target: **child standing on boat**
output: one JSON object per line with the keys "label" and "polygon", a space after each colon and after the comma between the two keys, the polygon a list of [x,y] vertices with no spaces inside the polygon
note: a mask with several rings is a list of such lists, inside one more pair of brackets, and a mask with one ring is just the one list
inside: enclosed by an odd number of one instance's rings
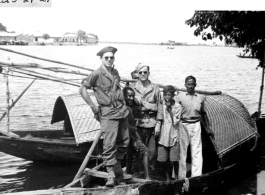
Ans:
{"label": "child standing on boat", "polygon": [[158,124],[155,129],[155,135],[158,139],[158,156],[157,160],[162,163],[163,163],[163,167],[166,173],[166,177],[167,181],[170,181],[172,170],[174,167],[175,180],[177,180],[179,164],[178,162],[180,158],[180,150],[178,138],[178,134],[180,123],[179,123],[182,107],[181,109],[181,105],[174,101],[173,96],[174,98],[175,89],[173,86],[169,85],[163,89],[163,94],[162,107],[161,107],[163,115],[158,116],[157,121],[158,119]]}
{"label": "child standing on boat", "polygon": [[[135,172],[136,169],[138,171],[139,167],[144,166],[145,178],[146,179],[150,179],[149,170],[149,150],[143,143],[138,133],[137,132],[137,128],[136,126],[137,122],[134,118],[132,108],[134,103],[135,93],[133,89],[129,87],[125,87],[123,90],[126,105],[129,111],[128,117],[128,121],[129,125],[128,124],[130,138],[130,142],[128,148],[127,146],[126,163],[126,170],[127,174],[131,174]],[[137,157],[136,153],[139,153],[142,159],[143,159],[142,163],[139,163],[135,158]],[[141,176],[135,174],[132,176]]]}

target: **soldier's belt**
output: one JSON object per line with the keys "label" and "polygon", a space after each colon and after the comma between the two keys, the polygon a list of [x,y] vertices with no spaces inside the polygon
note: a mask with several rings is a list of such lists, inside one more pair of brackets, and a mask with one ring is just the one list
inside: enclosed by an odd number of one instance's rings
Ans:
{"label": "soldier's belt", "polygon": [[123,106],[125,104],[121,101],[116,101],[114,102],[110,103],[112,104],[106,105],[100,105],[100,107],[111,108],[118,108]]}

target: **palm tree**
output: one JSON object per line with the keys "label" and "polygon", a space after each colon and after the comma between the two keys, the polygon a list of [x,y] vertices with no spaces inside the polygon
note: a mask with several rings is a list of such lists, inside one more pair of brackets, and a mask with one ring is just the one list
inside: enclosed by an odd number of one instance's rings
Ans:
{"label": "palm tree", "polygon": [[87,38],[86,33],[85,31],[81,30],[80,29],[77,33],[77,37],[81,44],[81,41]]}

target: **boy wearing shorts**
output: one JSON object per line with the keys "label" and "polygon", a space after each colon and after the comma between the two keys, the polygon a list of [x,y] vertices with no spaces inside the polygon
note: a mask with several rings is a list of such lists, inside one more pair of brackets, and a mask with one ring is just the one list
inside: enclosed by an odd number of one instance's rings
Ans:
{"label": "boy wearing shorts", "polygon": [[155,128],[155,135],[158,140],[158,155],[157,160],[163,164],[163,168],[166,174],[167,181],[170,181],[171,176],[172,172],[172,169],[174,169],[175,176],[175,180],[177,180],[179,166],[180,154],[180,150],[178,138],[179,134],[179,130],[181,110],[182,110],[181,105],[174,101],[173,97],[176,90],[173,86],[169,85],[163,89],[163,94],[162,107],[161,107],[163,115],[162,116],[158,116],[157,120],[159,125]]}

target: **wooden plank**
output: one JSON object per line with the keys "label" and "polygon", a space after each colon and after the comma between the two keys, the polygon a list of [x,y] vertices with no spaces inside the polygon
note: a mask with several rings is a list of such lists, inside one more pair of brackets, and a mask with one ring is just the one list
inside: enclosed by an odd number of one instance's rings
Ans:
{"label": "wooden plank", "polygon": [[[84,174],[82,177],[77,179],[73,181],[69,184],[64,187],[65,188],[73,187],[78,185],[79,183],[81,187],[83,187],[89,183],[92,179],[92,177],[88,175]],[[103,165],[103,163],[102,163],[98,165],[91,170],[96,170],[100,169]],[[86,170],[89,168],[85,169]]]}
{"label": "wooden plank", "polygon": [[[86,170],[85,168],[84,174],[87,175],[95,177],[103,178],[107,179],[108,177],[108,173],[106,172],[95,170],[87,168]],[[124,174],[124,180],[128,180],[132,179],[132,176],[129,174]]]}
{"label": "wooden plank", "polygon": [[84,172],[85,175],[87,175],[95,177],[106,178],[107,180],[108,176],[108,173],[100,171],[90,169],[86,169]]}
{"label": "wooden plank", "polygon": [[10,193],[6,193],[6,195],[61,195],[62,193],[60,189],[53,189],[49,190],[42,190],[32,191],[16,192]]}
{"label": "wooden plank", "polygon": [[93,178],[93,177],[86,175],[84,175],[79,179],[81,187],[83,187],[87,185],[89,183],[90,183]]}
{"label": "wooden plank", "polygon": [[[80,179],[81,188],[82,187],[83,187],[87,185],[87,184],[94,178],[88,175],[84,174]],[[93,170],[97,170],[101,168],[103,165],[103,163],[102,163],[97,166],[93,168]]]}
{"label": "wooden plank", "polygon": [[130,181],[132,183],[147,183],[152,181],[153,180],[149,180],[140,178],[134,178],[132,177]]}

